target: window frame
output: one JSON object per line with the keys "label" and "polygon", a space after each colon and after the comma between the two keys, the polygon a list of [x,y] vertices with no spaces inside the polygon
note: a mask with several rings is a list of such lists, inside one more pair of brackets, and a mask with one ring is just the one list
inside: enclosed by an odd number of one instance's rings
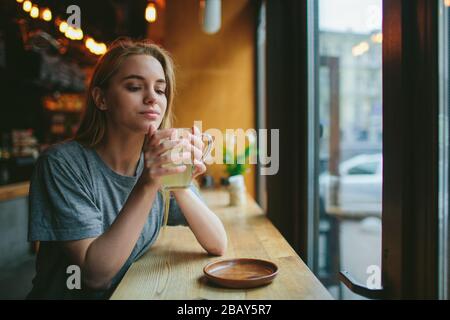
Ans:
{"label": "window frame", "polygon": [[449,92],[449,75],[450,71],[449,66],[450,48],[449,44],[450,18],[450,7],[445,4],[443,0],[439,0],[439,7],[439,64],[440,80],[439,84],[440,98],[440,116],[443,121],[439,123],[440,127],[439,145],[440,155],[439,164],[440,162],[439,175],[440,180],[439,185],[439,221],[440,219],[439,228],[439,298],[447,301],[450,291],[449,282],[449,201],[448,196],[450,183],[449,168],[449,156],[450,146],[448,142],[449,132],[449,113],[450,109]]}
{"label": "window frame", "polygon": [[438,28],[438,0],[383,0],[383,174],[382,266],[383,284],[386,289],[386,297],[394,299],[438,299],[438,191],[439,165],[438,142],[439,132],[438,124],[439,110]]}

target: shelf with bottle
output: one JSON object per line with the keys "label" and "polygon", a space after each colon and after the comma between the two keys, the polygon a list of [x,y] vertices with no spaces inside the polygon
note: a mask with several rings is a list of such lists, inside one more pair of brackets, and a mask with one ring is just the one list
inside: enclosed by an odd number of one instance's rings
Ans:
{"label": "shelf with bottle", "polygon": [[41,101],[44,113],[45,122],[43,138],[41,142],[44,145],[49,145],[60,142],[72,137],[75,133],[78,127],[85,104],[85,97],[84,93],[76,93],[53,91],[55,92],[43,96]]}
{"label": "shelf with bottle", "polygon": [[0,185],[15,183],[29,180],[35,163],[39,155],[39,145],[37,140],[33,133],[33,129],[15,129],[8,132],[4,132],[1,134],[0,155]]}
{"label": "shelf with bottle", "polygon": [[53,94],[44,96],[42,99],[42,104],[45,110],[50,112],[73,113],[79,113],[83,111],[85,103],[84,102],[84,94],[78,93],[66,93],[54,92]]}

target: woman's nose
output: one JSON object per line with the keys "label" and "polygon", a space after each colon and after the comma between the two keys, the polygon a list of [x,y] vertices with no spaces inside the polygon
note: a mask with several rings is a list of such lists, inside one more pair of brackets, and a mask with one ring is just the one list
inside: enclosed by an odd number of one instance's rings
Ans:
{"label": "woman's nose", "polygon": [[151,104],[155,102],[156,94],[156,93],[151,90],[148,90],[146,93],[146,94],[144,98],[144,103],[147,104]]}

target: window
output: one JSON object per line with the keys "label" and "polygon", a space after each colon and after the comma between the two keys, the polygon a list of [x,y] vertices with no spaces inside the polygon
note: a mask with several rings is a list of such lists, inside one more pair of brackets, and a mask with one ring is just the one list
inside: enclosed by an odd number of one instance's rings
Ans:
{"label": "window", "polygon": [[359,165],[352,167],[349,169],[347,174],[350,175],[373,175],[377,173],[377,171],[379,163],[375,162],[371,162],[373,163],[368,163]]}
{"label": "window", "polygon": [[[267,1],[267,94],[268,128],[280,128],[280,173],[268,179],[268,215],[297,252],[335,297],[345,299],[377,298],[396,299],[435,299],[448,293],[448,170],[449,135],[448,114],[448,31],[446,0],[363,0],[316,0],[304,1]],[[380,163],[376,174],[358,175],[343,174],[344,170],[360,165],[359,158],[380,157]],[[437,27],[441,11],[441,34]],[[442,55],[438,58],[439,38]],[[342,269],[350,272],[338,274]]]}
{"label": "window", "polygon": [[314,269],[315,273],[337,299],[362,299],[341,285],[338,275],[339,271],[346,270],[352,273],[360,283],[366,284],[369,272],[381,270],[381,226],[382,178],[380,165],[382,157],[382,108],[382,51],[381,32],[382,0],[319,0],[316,9],[317,28],[315,32],[318,40],[314,55],[320,63],[315,71],[320,85],[314,88],[319,116],[318,121],[323,129],[316,166],[321,166],[325,169],[316,176],[319,186],[318,200],[319,204],[316,214],[319,218],[316,235],[318,247],[315,253],[317,263]]}

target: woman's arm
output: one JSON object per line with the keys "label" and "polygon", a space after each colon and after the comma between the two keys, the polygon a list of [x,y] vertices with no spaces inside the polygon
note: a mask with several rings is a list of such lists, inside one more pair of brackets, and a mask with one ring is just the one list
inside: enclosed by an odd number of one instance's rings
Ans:
{"label": "woman's arm", "polygon": [[93,289],[105,289],[109,287],[110,282],[124,264],[130,255],[139,237],[146,222],[158,189],[157,186],[150,186],[138,182],[129,196],[121,211],[112,225],[105,233],[98,237],[73,241],[66,241],[62,242],[64,248],[72,262],[80,267],[83,283],[87,286]]}
{"label": "woman's arm", "polygon": [[144,154],[145,163],[143,171],[128,198],[114,222],[104,234],[95,238],[72,241],[63,241],[62,245],[72,262],[80,267],[84,284],[93,289],[104,289],[108,288],[112,279],[120,270],[130,255],[143,229],[161,183],[161,176],[182,172],[184,168],[180,167],[170,168],[162,168],[163,164],[171,162],[170,158],[162,156],[163,153],[177,145],[178,141],[169,142],[163,145],[160,140],[168,137],[172,134],[172,130],[161,130],[156,132],[156,128],[152,125],[150,129],[148,142]]}
{"label": "woman's arm", "polygon": [[223,225],[219,218],[196,196],[192,190],[188,189],[182,189],[180,190],[173,191],[174,196],[188,223],[195,236],[202,247],[211,254],[218,255],[222,255],[225,253],[227,245],[227,236]]}
{"label": "woman's arm", "polygon": [[[214,255],[223,255],[227,247],[227,236],[223,225],[219,218],[194,194],[192,190],[186,189],[172,191],[176,200],[191,228],[198,241],[205,250]],[[188,141],[184,141],[186,150],[193,156],[195,170],[194,168],[193,179],[206,171],[206,167],[203,161],[204,156],[203,151],[204,144],[202,140],[200,130],[194,125]]]}

